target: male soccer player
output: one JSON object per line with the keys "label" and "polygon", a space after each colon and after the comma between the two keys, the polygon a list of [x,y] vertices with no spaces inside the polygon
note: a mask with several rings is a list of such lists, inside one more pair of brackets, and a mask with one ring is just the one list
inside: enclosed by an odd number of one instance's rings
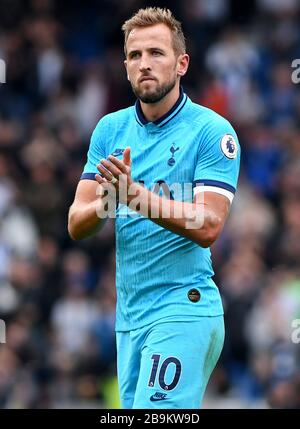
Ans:
{"label": "male soccer player", "polygon": [[214,112],[192,102],[180,87],[180,79],[188,70],[189,57],[186,53],[184,36],[180,24],[168,9],[148,8],[140,10],[123,25],[125,37],[125,63],[128,79],[137,98],[135,106],[107,115],[100,120],[92,135],[87,161],[69,215],[69,233],[73,239],[81,239],[95,232],[101,227],[106,208],[106,194],[99,191],[99,186],[118,198],[116,209],[116,275],[117,298],[116,323],[118,362],[118,379],[123,408],[200,408],[207,383],[221,352],[224,338],[223,310],[218,289],[212,279],[213,273],[209,247],[219,236],[227,216],[236,189],[239,167],[240,151],[236,134],[229,122]]}

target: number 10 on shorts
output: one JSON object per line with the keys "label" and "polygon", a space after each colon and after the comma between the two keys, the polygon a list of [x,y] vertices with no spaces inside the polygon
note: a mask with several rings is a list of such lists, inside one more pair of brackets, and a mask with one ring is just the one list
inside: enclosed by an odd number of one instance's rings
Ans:
{"label": "number 10 on shorts", "polygon": [[[153,361],[151,373],[148,384],[148,386],[153,387],[157,378],[157,372],[158,374],[158,381],[161,388],[168,391],[173,390],[177,385],[179,381],[181,374],[181,367],[182,369],[181,362],[175,357],[168,357],[160,364],[161,355],[153,354],[151,358]],[[170,365],[175,365],[175,370],[174,374],[173,379],[169,384],[166,384],[165,379],[165,375],[167,370]],[[160,370],[159,368],[160,365]]]}

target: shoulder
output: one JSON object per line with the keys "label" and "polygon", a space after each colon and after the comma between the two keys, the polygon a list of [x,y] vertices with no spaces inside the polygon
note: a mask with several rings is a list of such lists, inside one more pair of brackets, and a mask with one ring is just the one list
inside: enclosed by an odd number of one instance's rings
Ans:
{"label": "shoulder", "polygon": [[237,135],[232,125],[227,119],[210,109],[192,102],[191,105],[191,117],[194,124],[198,126],[199,130],[198,137],[199,145],[199,149],[202,152],[210,152],[219,153],[220,147],[223,154],[228,158],[234,159],[238,155],[240,154],[240,147]]}
{"label": "shoulder", "polygon": [[128,121],[134,117],[133,113],[134,109],[134,106],[130,106],[130,107],[123,109],[107,114],[100,119],[97,124],[95,128],[95,129],[103,127],[108,127],[116,125],[119,125],[123,123],[128,123]]}
{"label": "shoulder", "polygon": [[101,117],[94,129],[92,133],[91,141],[94,143],[100,142],[102,140],[108,141],[114,135],[117,130],[121,130],[125,127],[130,126],[131,122],[134,117],[133,111],[134,107],[132,106],[125,109],[118,110],[118,111],[107,114],[105,116]]}
{"label": "shoulder", "polygon": [[228,120],[216,112],[208,108],[191,101],[190,106],[190,112],[189,112],[191,119],[194,123],[199,125],[203,131],[206,130],[228,129],[229,127],[232,131],[234,129]]}

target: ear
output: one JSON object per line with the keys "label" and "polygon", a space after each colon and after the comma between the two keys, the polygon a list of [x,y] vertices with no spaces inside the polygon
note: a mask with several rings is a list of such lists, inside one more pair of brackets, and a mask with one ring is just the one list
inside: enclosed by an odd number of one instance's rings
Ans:
{"label": "ear", "polygon": [[177,75],[180,76],[184,76],[186,73],[188,69],[189,63],[189,55],[187,54],[180,54],[177,61]]}
{"label": "ear", "polygon": [[127,60],[124,60],[124,65],[127,72],[127,78],[129,82],[130,80],[128,73],[127,64]]}

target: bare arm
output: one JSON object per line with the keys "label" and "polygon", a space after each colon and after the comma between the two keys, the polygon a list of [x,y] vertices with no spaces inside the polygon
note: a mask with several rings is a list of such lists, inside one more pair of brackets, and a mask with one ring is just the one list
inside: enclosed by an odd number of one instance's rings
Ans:
{"label": "bare arm", "polygon": [[[183,236],[195,242],[203,247],[210,247],[217,238],[221,232],[230,209],[230,203],[227,197],[213,192],[206,192],[203,194],[197,194],[194,199],[193,203],[183,202],[165,199],[142,187],[137,185],[138,190],[139,212],[150,219],[155,223],[175,233]],[[135,209],[131,203],[134,197],[129,197],[129,207]],[[151,215],[155,213],[155,218]]]}
{"label": "bare arm", "polygon": [[80,240],[94,234],[96,232],[104,225],[104,219],[99,218],[99,210],[103,209],[102,197],[97,195],[97,189],[99,185],[98,181],[88,180],[81,180],[78,184],[73,204],[70,206],[68,221],[68,230],[70,237],[74,240]]}
{"label": "bare arm", "polygon": [[155,223],[178,234],[190,239],[203,247],[209,247],[217,238],[221,232],[230,209],[230,203],[228,197],[212,192],[200,193],[196,195],[192,203],[171,200],[163,198],[134,182],[131,177],[131,171],[130,148],[125,149],[122,162],[113,156],[109,156],[108,160],[102,160],[97,167],[102,176],[98,175],[96,177],[97,182],[102,184],[110,180],[113,176],[119,179],[114,186],[119,191],[120,202],[129,206],[129,208],[148,218]]}

